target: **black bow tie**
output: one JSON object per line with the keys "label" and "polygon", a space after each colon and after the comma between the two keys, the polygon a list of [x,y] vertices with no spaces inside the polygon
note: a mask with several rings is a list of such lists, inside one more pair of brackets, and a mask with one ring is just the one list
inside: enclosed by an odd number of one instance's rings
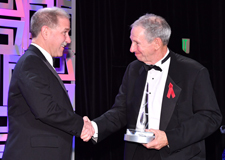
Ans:
{"label": "black bow tie", "polygon": [[144,66],[146,70],[147,71],[148,71],[152,69],[159,70],[157,71],[162,71],[162,70],[159,66],[153,65],[144,65]]}
{"label": "black bow tie", "polygon": [[[148,71],[152,69],[153,69],[157,70],[161,72],[163,70],[158,66],[154,65],[150,65],[144,64],[144,67],[146,71]],[[161,65],[162,64],[167,61],[170,57],[170,53],[161,61]]]}

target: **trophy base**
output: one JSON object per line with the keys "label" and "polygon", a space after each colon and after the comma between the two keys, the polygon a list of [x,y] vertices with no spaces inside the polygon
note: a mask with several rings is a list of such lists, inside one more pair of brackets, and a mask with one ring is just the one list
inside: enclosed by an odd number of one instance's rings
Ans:
{"label": "trophy base", "polygon": [[143,144],[151,142],[155,138],[154,133],[150,132],[142,132],[129,129],[127,129],[127,133],[124,136],[124,140],[127,141],[139,143],[142,143]]}

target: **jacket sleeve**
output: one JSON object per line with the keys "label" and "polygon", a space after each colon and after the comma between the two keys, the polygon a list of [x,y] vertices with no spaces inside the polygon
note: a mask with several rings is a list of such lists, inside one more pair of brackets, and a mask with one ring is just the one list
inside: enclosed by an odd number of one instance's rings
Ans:
{"label": "jacket sleeve", "polygon": [[36,56],[27,56],[19,68],[18,85],[26,102],[36,119],[40,120],[44,123],[69,133],[73,135],[80,136],[82,129],[83,125],[83,121],[82,117],[74,113],[73,109],[67,94],[62,88],[60,84],[57,79],[44,63],[43,60]]}
{"label": "jacket sleeve", "polygon": [[98,127],[98,142],[99,142],[111,134],[115,132],[123,127],[127,124],[127,117],[126,113],[127,107],[126,109],[127,88],[129,68],[129,66],[128,66],[123,78],[121,86],[120,85],[119,91],[115,99],[115,101],[111,109],[106,112],[99,117],[93,120],[94,121],[95,121]]}

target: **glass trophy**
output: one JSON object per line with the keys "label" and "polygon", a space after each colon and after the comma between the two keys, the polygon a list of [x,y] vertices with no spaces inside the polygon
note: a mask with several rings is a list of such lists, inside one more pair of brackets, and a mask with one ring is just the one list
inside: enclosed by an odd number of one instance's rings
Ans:
{"label": "glass trophy", "polygon": [[134,129],[127,129],[126,134],[124,136],[124,140],[127,141],[139,143],[145,144],[151,142],[155,137],[154,133],[150,132],[145,132],[146,127],[146,123],[148,123],[146,119],[146,115],[144,111],[140,119],[140,123],[142,128]]}

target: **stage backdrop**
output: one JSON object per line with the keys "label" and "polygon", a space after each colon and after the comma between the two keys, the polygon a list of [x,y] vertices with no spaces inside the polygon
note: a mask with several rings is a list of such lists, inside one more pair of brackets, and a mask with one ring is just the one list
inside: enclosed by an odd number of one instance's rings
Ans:
{"label": "stage backdrop", "polygon": [[75,44],[75,16],[76,0],[0,0],[0,159],[2,158],[2,154],[4,149],[4,145],[7,138],[8,127],[7,116],[7,102],[8,90],[9,84],[13,70],[18,60],[24,52],[28,47],[31,41],[30,37],[31,37],[29,30],[31,16],[39,9],[45,7],[51,7],[56,6],[64,9],[71,17],[71,28],[70,35],[72,42],[65,51],[64,56],[60,58],[56,58],[54,66],[55,66],[56,70],[61,78],[63,80],[74,108],[75,110]]}
{"label": "stage backdrop", "polygon": [[[76,22],[77,26],[76,51],[76,112],[81,115],[87,115],[92,119],[99,116],[109,109],[112,105],[121,83],[124,72],[128,64],[136,58],[133,53],[129,53],[130,43],[130,25],[139,17],[146,13],[154,13],[163,16],[168,22],[172,29],[172,35],[169,44],[169,48],[175,52],[192,58],[198,61],[208,68],[219,105],[224,116],[225,110],[225,52],[225,0],[77,0],[77,18]],[[124,130],[120,130],[97,145],[93,145],[91,142],[87,143],[80,142],[78,137],[76,141],[76,160],[123,160],[123,142]],[[225,146],[225,135],[222,135],[218,128],[217,132],[206,139],[207,160],[221,160],[222,153]],[[188,54],[182,50],[182,38],[190,38],[190,49]]]}

